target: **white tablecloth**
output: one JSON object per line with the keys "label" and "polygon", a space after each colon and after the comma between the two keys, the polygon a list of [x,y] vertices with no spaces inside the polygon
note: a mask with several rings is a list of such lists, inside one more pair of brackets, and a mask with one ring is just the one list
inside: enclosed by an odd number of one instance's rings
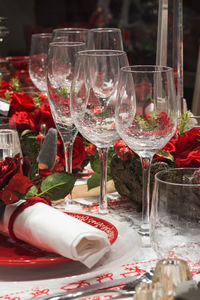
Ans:
{"label": "white tablecloth", "polygon": [[[96,215],[97,207],[90,208],[87,206],[81,208],[85,214],[90,214],[92,210],[92,214],[105,219],[115,225],[118,231],[118,238],[113,244],[110,252],[106,254],[98,264],[90,270],[78,262],[71,262],[59,265],[40,267],[0,267],[0,299],[21,300],[36,299],[46,295],[52,295],[55,293],[62,293],[76,289],[80,287],[88,286],[96,283],[111,282],[115,279],[133,276],[137,276],[152,268],[154,268],[158,260],[155,253],[151,248],[141,247],[140,243],[132,222],[137,214],[132,205],[129,201],[122,199],[115,193],[110,197],[109,206],[114,214],[103,216]],[[195,279],[199,279],[200,267],[193,274]],[[80,206],[76,204],[71,206],[71,210],[76,210],[80,211]],[[130,217],[130,223],[124,218],[122,212]],[[61,203],[59,208],[64,209],[63,203]],[[92,201],[97,199],[90,199]]]}

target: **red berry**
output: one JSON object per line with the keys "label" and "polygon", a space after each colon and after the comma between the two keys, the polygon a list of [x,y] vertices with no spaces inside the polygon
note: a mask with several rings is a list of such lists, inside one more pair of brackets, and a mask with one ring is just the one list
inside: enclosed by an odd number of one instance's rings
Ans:
{"label": "red berry", "polygon": [[118,154],[119,150],[122,148],[127,147],[127,146],[123,140],[121,139],[115,143],[113,147],[114,151]]}
{"label": "red berry", "polygon": [[97,147],[95,145],[92,144],[88,145],[85,149],[87,157],[88,156],[90,156],[95,155]]}
{"label": "red berry", "polygon": [[130,160],[132,153],[132,151],[126,146],[127,147],[123,147],[119,150],[118,155],[118,156],[121,160],[126,161]]}

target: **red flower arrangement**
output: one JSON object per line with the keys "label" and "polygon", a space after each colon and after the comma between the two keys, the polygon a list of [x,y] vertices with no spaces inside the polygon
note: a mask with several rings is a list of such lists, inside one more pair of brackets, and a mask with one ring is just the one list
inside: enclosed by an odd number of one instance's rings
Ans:
{"label": "red flower arrangement", "polygon": [[20,199],[26,199],[33,196],[50,198],[52,201],[60,199],[66,196],[72,189],[77,178],[76,173],[80,170],[82,170],[90,157],[95,154],[96,147],[91,145],[80,136],[76,136],[73,149],[73,174],[68,174],[64,172],[65,161],[64,156],[64,148],[60,136],[58,136],[56,161],[53,170],[42,170],[38,175],[38,168],[39,164],[36,162],[41,146],[41,144],[44,139],[43,132],[41,132],[42,125],[45,124],[46,134],[50,128],[55,128],[55,124],[51,112],[46,96],[42,94],[34,98],[30,96],[23,91],[20,91],[20,83],[18,79],[14,78],[10,82],[0,81],[0,97],[10,102],[8,116],[15,121],[17,130],[19,134],[22,145],[23,159],[18,155],[12,158],[8,157],[4,160],[0,162],[0,190],[0,206],[18,201]]}
{"label": "red flower arrangement", "polygon": [[[155,175],[159,171],[170,168],[191,167],[200,168],[200,128],[194,126],[190,123],[196,119],[191,117],[191,113],[189,111],[184,114],[175,134],[171,139],[154,157],[151,166],[151,170],[150,174],[151,178],[150,183],[150,191],[152,194]],[[120,195],[129,199],[135,203],[138,210],[141,210],[142,188],[142,171],[140,158],[121,140],[120,140],[115,143],[113,148],[115,152],[110,163],[110,172],[116,189]],[[200,171],[198,171],[196,175],[197,180],[199,183],[199,177]]]}
{"label": "red flower arrangement", "polygon": [[[182,116],[182,121],[174,136],[171,139],[163,148],[161,151],[154,156],[154,161],[169,161],[174,164],[174,166],[179,168],[184,167],[196,167],[196,168],[200,167],[200,128],[196,127],[190,129],[186,129],[188,123],[191,116],[191,112],[187,112]],[[114,146],[114,150],[118,156],[121,160],[126,161],[130,160],[133,153],[123,141],[119,139]],[[167,121],[164,117],[165,123]]]}
{"label": "red flower arrangement", "polygon": [[[65,163],[64,158],[64,150],[61,138],[59,137],[57,143],[57,152],[56,161],[53,170],[44,170],[38,177],[38,164],[35,169],[24,153],[23,161],[19,156],[12,158],[7,158],[0,163],[0,185],[1,189],[0,196],[0,205],[4,205],[13,202],[18,201],[21,197],[25,198],[33,196],[44,196],[49,198],[53,201],[62,198],[70,192],[77,178],[76,173],[83,168],[89,161],[94,172],[93,176],[88,179],[88,189],[92,188],[99,185],[99,175],[100,171],[98,155],[95,146],[84,140],[81,136],[77,136],[75,140],[73,152],[73,176],[63,172]],[[8,82],[0,81],[0,96],[10,101],[9,117],[15,120],[17,129],[21,136],[22,146],[22,150],[24,150],[23,143],[28,141],[34,158],[32,162],[37,158],[43,138],[41,130],[42,124],[45,124],[46,132],[51,128],[55,128],[55,126],[46,96],[42,94],[35,98],[31,97],[19,89],[19,84],[16,78]],[[185,130],[188,121],[191,113],[187,112],[183,117],[181,125],[174,136],[159,153],[154,156],[154,162],[166,162],[175,167],[200,167],[200,128],[193,128],[189,130]],[[120,139],[109,152],[108,163],[108,180],[111,179],[110,170],[110,163],[112,162],[114,151],[122,161],[128,162],[137,155]],[[170,125],[165,115],[160,115],[160,129],[161,131],[164,123]],[[23,188],[19,183],[20,180],[24,182]],[[51,189],[52,183],[53,179],[55,189]],[[147,115],[146,123],[150,122]]]}
{"label": "red flower arrangement", "polygon": [[[0,82],[0,96],[10,101],[10,108],[8,114],[9,117],[15,120],[17,131],[24,136],[24,131],[27,130],[26,133],[32,133],[36,136],[36,140],[39,141],[40,139],[40,132],[42,124],[45,124],[46,132],[48,132],[49,128],[56,128],[51,112],[49,105],[47,102],[47,98],[44,94],[40,94],[39,96],[34,98],[30,96],[23,91],[20,91],[20,82],[15,78],[9,82],[3,81]],[[83,144],[82,138],[77,137],[74,144],[73,163],[73,167],[74,169],[79,167],[85,159],[85,148]],[[59,137],[58,142],[58,161],[64,166],[64,158],[63,147],[61,139]]]}

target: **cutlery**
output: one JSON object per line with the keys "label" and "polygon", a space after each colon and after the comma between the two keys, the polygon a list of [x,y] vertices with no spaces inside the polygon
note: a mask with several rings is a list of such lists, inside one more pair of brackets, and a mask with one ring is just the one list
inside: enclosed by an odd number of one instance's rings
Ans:
{"label": "cutlery", "polygon": [[[57,294],[50,296],[46,296],[39,299],[42,300],[60,300],[75,299],[79,299],[80,297],[84,297],[92,295],[99,295],[104,294],[111,295],[115,296],[111,299],[120,299],[117,297],[124,297],[128,295],[132,295],[135,293],[135,289],[136,285],[142,281],[147,281],[145,282],[151,281],[153,275],[153,271],[149,270],[151,271],[146,272],[140,276],[138,277],[136,276],[113,280],[112,282],[100,283],[92,285],[88,287],[80,288],[76,290],[61,294]],[[124,284],[126,285],[120,289],[117,290],[111,289],[108,290],[108,288],[112,288]]]}

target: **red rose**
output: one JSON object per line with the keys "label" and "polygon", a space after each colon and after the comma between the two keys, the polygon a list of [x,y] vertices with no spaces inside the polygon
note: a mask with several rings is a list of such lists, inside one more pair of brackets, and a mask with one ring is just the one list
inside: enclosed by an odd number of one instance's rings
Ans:
{"label": "red rose", "polygon": [[[19,198],[16,193],[25,194],[26,194],[27,190],[33,185],[28,177],[26,177],[23,175],[19,173],[18,173],[12,177],[8,184],[9,185],[6,185],[4,189],[0,191],[0,199],[6,204],[10,204],[19,200]],[[23,185],[22,183],[23,181]]]}
{"label": "red rose", "polygon": [[172,138],[165,146],[163,149],[163,150],[167,151],[171,154],[175,152],[176,151],[175,142],[174,144],[174,139]]}
{"label": "red rose", "polygon": [[9,115],[10,117],[17,112],[23,112],[21,111],[29,112],[33,112],[35,109],[35,105],[31,96],[28,95],[24,92],[13,92],[12,96],[10,100],[10,106]]}
{"label": "red rose", "polygon": [[176,151],[173,154],[175,162],[178,167],[200,167],[200,129],[198,128],[192,128],[192,129],[188,131],[183,135],[178,135],[178,136],[175,142]]}
{"label": "red rose", "polygon": [[0,89],[4,90],[3,89],[5,90],[10,88],[9,83],[9,82],[2,80],[0,82]]}
{"label": "red rose", "polygon": [[32,115],[33,119],[33,123],[30,125],[32,125],[30,129],[34,132],[35,132],[39,133],[42,124],[46,124],[46,130],[47,132],[49,128],[55,128],[55,124],[52,116],[49,104],[45,103],[36,110]]}
{"label": "red rose", "polygon": [[10,180],[14,175],[18,173],[22,173],[22,168],[21,159],[19,155],[16,155],[14,158],[6,157],[5,160],[1,161],[0,164],[0,187],[1,189],[6,185],[8,184]]}
{"label": "red rose", "polygon": [[12,115],[12,119],[14,119],[16,124],[16,127],[18,131],[22,131],[26,129],[30,129],[30,128],[34,127],[34,122],[32,114],[24,111],[20,112],[16,112],[16,113]]}
{"label": "red rose", "polygon": [[[200,167],[200,129],[198,128],[193,128],[190,130],[185,132],[183,135],[177,134],[170,140],[162,150],[168,151],[174,158],[174,161],[178,168],[179,167]],[[156,159],[162,160],[162,158],[156,155]]]}
{"label": "red rose", "polygon": [[5,189],[5,190],[0,191],[0,198],[6,205],[9,204],[13,203],[19,200],[19,198],[16,194],[9,190]]}
{"label": "red rose", "polygon": [[[72,162],[72,168],[74,169],[79,167],[85,159],[86,158],[86,154],[84,145],[81,137],[77,136],[75,139],[73,147]],[[63,144],[61,138],[59,138],[57,144],[57,161],[53,171],[62,169],[62,166],[65,166],[64,149]]]}
{"label": "red rose", "polygon": [[[13,192],[17,192],[21,194],[25,194],[29,188],[33,185],[31,182],[31,180],[27,177],[20,173],[17,173],[17,174],[13,176],[6,187],[9,190]],[[23,185],[22,183],[23,181]]]}
{"label": "red rose", "polygon": [[73,148],[72,163],[72,168],[74,169],[80,166],[83,162],[84,161],[86,156],[85,149],[83,142],[81,137],[77,136],[74,142]]}

